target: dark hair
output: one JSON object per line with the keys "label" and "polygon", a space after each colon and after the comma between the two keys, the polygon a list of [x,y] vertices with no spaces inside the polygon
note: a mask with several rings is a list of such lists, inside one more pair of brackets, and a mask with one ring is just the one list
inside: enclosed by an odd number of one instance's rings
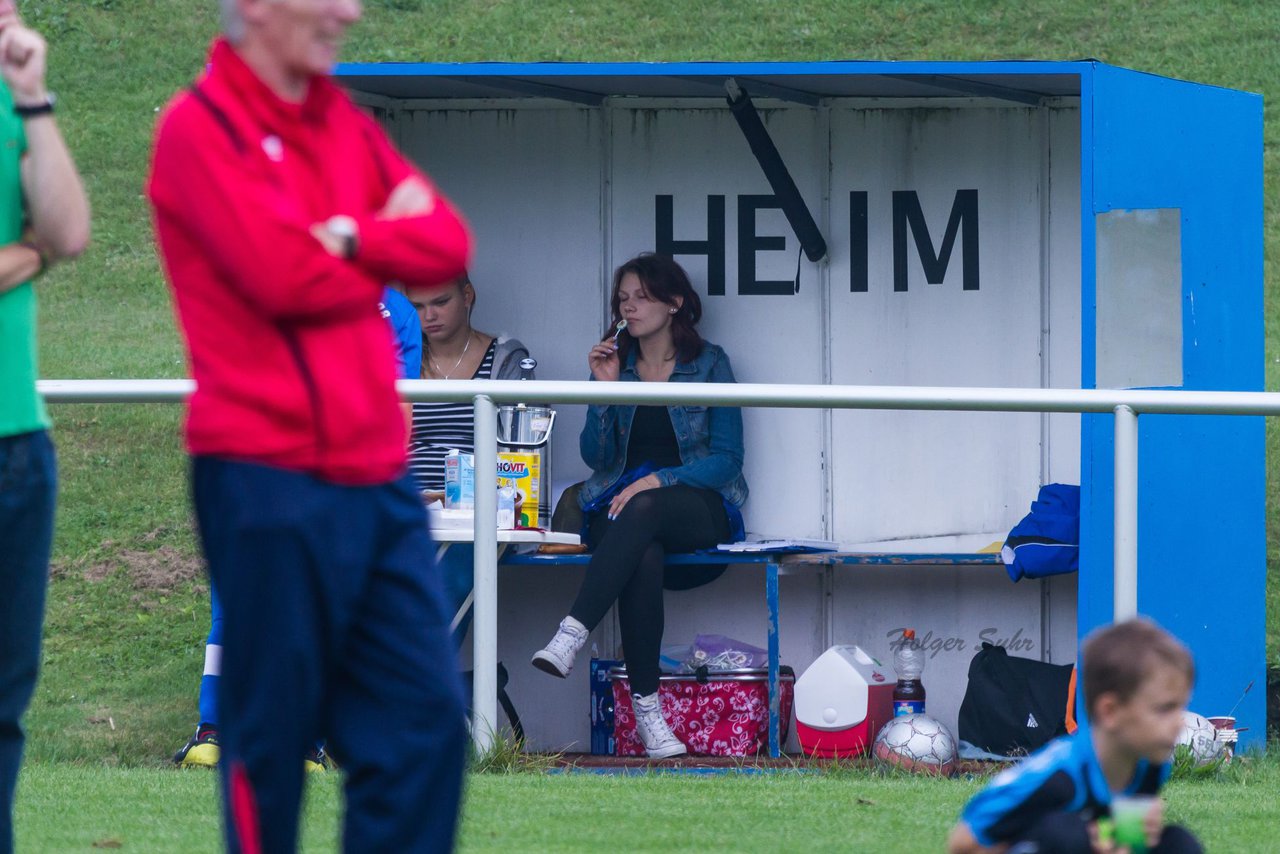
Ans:
{"label": "dark hair", "polygon": [[1150,620],[1139,617],[1092,631],[1085,639],[1082,657],[1082,677],[1087,711],[1092,715],[1099,697],[1108,693],[1115,694],[1122,703],[1129,701],[1158,666],[1165,665],[1183,673],[1191,685],[1195,681],[1195,668],[1191,654],[1181,642]]}
{"label": "dark hair", "polygon": [[[603,338],[611,338],[620,319],[619,290],[623,278],[627,273],[636,274],[647,296],[678,310],[672,315],[672,333],[678,362],[691,362],[702,352],[703,340],[695,328],[702,315],[701,301],[683,268],[670,257],[651,253],[643,253],[620,265],[614,274],[611,298],[611,323]],[[620,360],[624,364],[636,340],[624,332],[618,339]]]}

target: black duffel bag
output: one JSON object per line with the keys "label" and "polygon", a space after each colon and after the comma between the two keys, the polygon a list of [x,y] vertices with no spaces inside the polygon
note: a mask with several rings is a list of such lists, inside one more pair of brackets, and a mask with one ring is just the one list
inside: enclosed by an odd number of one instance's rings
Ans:
{"label": "black duffel bag", "polygon": [[1025,658],[1009,656],[1004,647],[984,643],[970,663],[966,692],[960,708],[958,722],[959,738],[991,753],[1004,756],[1028,754],[1056,737],[1067,734],[1067,708],[1073,665],[1056,665]]}

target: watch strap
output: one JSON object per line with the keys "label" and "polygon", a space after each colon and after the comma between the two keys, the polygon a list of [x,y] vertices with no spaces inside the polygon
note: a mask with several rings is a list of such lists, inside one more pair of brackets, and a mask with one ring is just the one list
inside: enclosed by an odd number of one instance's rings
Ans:
{"label": "watch strap", "polygon": [[34,104],[14,104],[13,110],[16,115],[22,118],[30,118],[53,113],[55,108],[56,97],[50,92],[42,102]]}

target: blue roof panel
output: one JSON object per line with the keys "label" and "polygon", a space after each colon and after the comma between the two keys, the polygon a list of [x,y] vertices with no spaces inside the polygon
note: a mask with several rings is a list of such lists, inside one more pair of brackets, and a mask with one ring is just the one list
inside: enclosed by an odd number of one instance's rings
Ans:
{"label": "blue roof panel", "polygon": [[914,98],[985,96],[1034,103],[1045,97],[1079,96],[1082,76],[1096,63],[1087,61],[905,62],[837,61],[815,62],[566,63],[345,63],[335,68],[335,75],[347,88],[401,99],[550,97],[595,104],[609,97],[698,98],[723,97],[725,79],[733,77],[756,94],[812,103],[825,98],[852,97]]}

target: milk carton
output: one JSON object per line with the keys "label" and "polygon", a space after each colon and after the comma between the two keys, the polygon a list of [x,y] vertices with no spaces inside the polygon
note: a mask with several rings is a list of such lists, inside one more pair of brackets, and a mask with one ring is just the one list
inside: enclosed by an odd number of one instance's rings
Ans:
{"label": "milk carton", "polygon": [[474,510],[475,502],[475,486],[474,455],[462,453],[455,449],[447,453],[445,459],[445,496],[444,505],[447,510]]}

